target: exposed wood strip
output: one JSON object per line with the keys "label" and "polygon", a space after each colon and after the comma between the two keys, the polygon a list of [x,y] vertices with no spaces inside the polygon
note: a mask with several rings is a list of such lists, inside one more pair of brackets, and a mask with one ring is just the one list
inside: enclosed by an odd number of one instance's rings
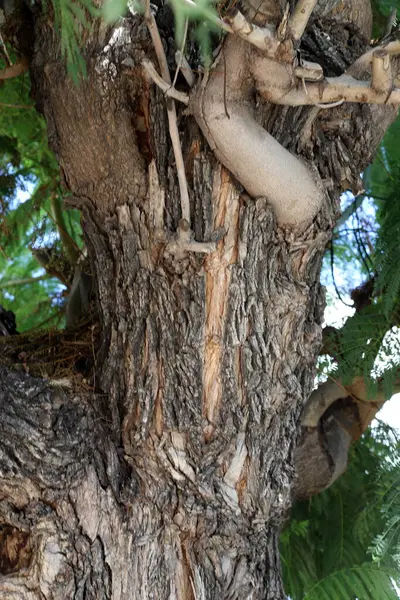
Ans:
{"label": "exposed wood strip", "polygon": [[214,190],[218,190],[212,203],[215,208],[214,229],[225,228],[226,234],[217,246],[217,250],[207,257],[205,262],[206,280],[206,313],[204,337],[205,341],[203,380],[203,413],[211,427],[205,432],[206,438],[211,437],[213,426],[218,420],[219,409],[222,399],[221,365],[223,356],[224,344],[224,330],[231,275],[230,266],[237,261],[238,251],[239,196],[225,169],[219,168],[214,180]]}

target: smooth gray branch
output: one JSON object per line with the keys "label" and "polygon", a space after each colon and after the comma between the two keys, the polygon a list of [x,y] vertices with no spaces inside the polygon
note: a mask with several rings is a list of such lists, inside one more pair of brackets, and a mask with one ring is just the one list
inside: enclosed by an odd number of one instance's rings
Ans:
{"label": "smooth gray branch", "polygon": [[288,27],[290,34],[292,38],[296,42],[300,40],[305,30],[308,23],[310,17],[317,3],[317,0],[298,0],[294,11],[292,16],[290,17]]}
{"label": "smooth gray branch", "polygon": [[189,96],[186,94],[177,90],[169,84],[163,80],[157,72],[152,62],[147,59],[143,59],[142,64],[145,69],[147,73],[156,85],[164,92],[167,97],[173,98],[178,101],[187,105],[189,104]]}

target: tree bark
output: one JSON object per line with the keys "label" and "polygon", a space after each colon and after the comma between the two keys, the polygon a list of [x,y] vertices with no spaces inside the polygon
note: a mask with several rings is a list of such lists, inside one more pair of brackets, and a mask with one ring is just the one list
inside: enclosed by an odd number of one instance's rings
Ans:
{"label": "tree bark", "polygon": [[[300,412],[311,392],[320,344],[325,293],[318,282],[322,257],[338,212],[338,195],[343,185],[355,185],[395,109],[346,105],[325,113],[309,107],[288,108],[259,101],[256,117],[282,145],[315,165],[329,192],[328,198],[315,220],[303,230],[279,227],[266,198],[250,199],[215,158],[191,116],[179,112],[179,124],[190,193],[192,227],[197,242],[217,242],[216,250],[208,254],[183,251],[173,243],[181,218],[180,195],[168,130],[165,97],[148,80],[141,65],[144,55],[154,59],[148,32],[141,18],[125,18],[117,33],[97,24],[84,48],[89,77],[74,87],[63,68],[57,40],[44,17],[36,17],[35,48],[31,68],[37,105],[46,117],[50,143],[57,155],[63,178],[83,216],[83,228],[97,290],[101,327],[101,347],[96,358],[96,393],[67,392],[24,374],[1,371],[1,491],[0,590],[3,598],[178,599],[284,599],[278,551],[279,531],[291,508],[295,448],[300,435]],[[344,51],[339,33],[328,57],[335,64],[365,44],[360,35]],[[309,33],[309,48],[318,46],[317,25]],[[327,19],[323,26],[337,32],[337,23]]]}

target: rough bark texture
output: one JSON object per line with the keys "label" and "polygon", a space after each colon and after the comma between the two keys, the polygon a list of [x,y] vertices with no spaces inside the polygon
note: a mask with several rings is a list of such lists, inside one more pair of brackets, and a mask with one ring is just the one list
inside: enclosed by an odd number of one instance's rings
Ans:
{"label": "rough bark texture", "polygon": [[[165,97],[147,81],[141,66],[142,56],[153,54],[147,30],[139,18],[126,19],[116,34],[98,26],[86,47],[88,78],[75,88],[61,65],[58,42],[46,20],[37,16],[35,49],[32,65],[36,99],[47,120],[50,142],[58,157],[65,182],[83,212],[83,226],[95,277],[102,330],[102,346],[97,359],[96,395],[64,394],[22,374],[1,373],[0,415],[1,488],[0,592],[1,598],[179,599],[284,599],[279,565],[278,542],[280,527],[289,513],[300,412],[312,389],[316,359],[320,345],[324,295],[318,281],[323,253],[338,211],[339,189],[354,185],[394,113],[393,107],[363,107],[348,105],[325,113],[313,108],[284,108],[258,102],[258,118],[281,144],[314,164],[329,191],[329,198],[313,223],[303,232],[280,229],[266,199],[248,198],[214,157],[191,116],[179,115],[191,199],[192,225],[197,241],[219,240],[216,251],[206,256],[187,252],[169,253],[166,237],[173,237],[181,217],[179,192],[166,119]],[[326,62],[349,64],[364,43],[362,36],[344,51],[330,47]],[[309,35],[309,53],[321,47],[316,23]],[[320,27],[331,27],[341,49],[344,42],[329,18]]]}

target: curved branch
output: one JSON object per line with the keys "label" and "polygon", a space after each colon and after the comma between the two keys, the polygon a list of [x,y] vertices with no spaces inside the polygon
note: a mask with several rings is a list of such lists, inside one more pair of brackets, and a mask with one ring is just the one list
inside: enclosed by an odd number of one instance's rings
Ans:
{"label": "curved branch", "polygon": [[[302,416],[302,426],[307,427],[316,428],[321,418],[332,405],[337,401],[342,398],[350,397],[357,406],[359,415],[360,423],[363,432],[367,428],[379,410],[388,398],[385,393],[384,386],[380,381],[373,400],[369,398],[367,387],[363,377],[356,376],[349,385],[345,385],[338,381],[331,379],[322,384],[315,390],[311,394],[304,408]],[[396,393],[400,388],[400,381],[395,387]]]}
{"label": "curved branch", "polygon": [[340,398],[348,396],[348,394],[344,386],[333,380],[329,379],[312,392],[304,408],[301,421],[303,426],[308,427],[316,428],[322,416],[331,405]]}
{"label": "curved branch", "polygon": [[315,428],[304,430],[295,453],[295,470],[296,474],[293,487],[293,495],[297,498],[306,498],[319,493],[328,488],[346,470],[348,453],[352,438],[340,422],[333,418],[329,418],[320,429]]}
{"label": "curved branch", "polygon": [[[286,22],[285,18],[277,30],[268,26],[258,27],[250,23],[238,12],[228,19],[231,29],[237,36],[230,35],[225,41],[222,53],[224,58],[223,67],[230,77],[219,77],[215,67],[222,62],[218,60],[191,97],[192,112],[215,154],[253,197],[266,197],[274,209],[279,225],[303,225],[311,221],[319,210],[325,197],[325,191],[319,177],[301,160],[282,147],[254,118],[254,88],[269,102],[288,106],[313,105],[322,108],[332,108],[344,102],[383,104],[400,104],[400,89],[393,89],[393,79],[389,55],[399,53],[399,44],[389,44],[365,54],[345,75],[324,79],[321,67],[312,63],[297,64],[294,58],[294,44],[301,38],[316,2],[312,0],[300,0],[291,18]],[[360,81],[353,76],[359,67],[372,62],[372,81]]]}
{"label": "curved branch", "polygon": [[355,196],[353,200],[349,206],[343,211],[341,217],[337,220],[335,228],[336,231],[340,227],[345,224],[345,223],[357,210],[362,204],[366,196],[364,193],[362,193],[356,196]]}
{"label": "curved branch", "polygon": [[[226,62],[226,69],[230,76],[225,89],[223,85],[223,79],[214,71],[197,87],[195,96],[191,98],[191,109],[206,138],[217,157],[235,176],[252,197],[266,197],[274,209],[279,224],[297,225],[311,220],[318,211],[325,196],[325,192],[319,179],[304,162],[288,151],[271,136],[254,118],[252,105],[249,101],[252,91],[253,81],[247,76],[251,69],[248,59],[248,46],[242,39],[228,38],[224,47]],[[265,70],[265,59],[273,70],[268,72],[268,78],[274,78],[274,60],[260,58]],[[258,57],[251,56],[254,61]],[[229,116],[225,112],[227,107]]]}
{"label": "curved branch", "polygon": [[146,72],[154,83],[164,92],[167,97],[173,98],[187,105],[189,104],[189,99],[188,95],[175,89],[171,84],[169,84],[160,77],[151,61],[147,59],[142,60],[142,64]]}
{"label": "curved branch", "polygon": [[13,65],[9,66],[2,70],[0,70],[0,80],[11,79],[9,78],[14,78],[24,73],[29,69],[29,65],[28,60],[25,56],[22,59]]}
{"label": "curved branch", "polygon": [[368,400],[366,385],[361,377],[355,377],[350,385],[342,385],[340,381],[329,380],[318,387],[311,395],[304,409],[302,419],[303,431],[295,455],[295,463],[296,475],[294,486],[294,495],[299,498],[305,498],[318,493],[326,489],[346,470],[348,453],[351,443],[358,438],[367,428],[386,399],[382,385],[380,385],[374,401]]}

